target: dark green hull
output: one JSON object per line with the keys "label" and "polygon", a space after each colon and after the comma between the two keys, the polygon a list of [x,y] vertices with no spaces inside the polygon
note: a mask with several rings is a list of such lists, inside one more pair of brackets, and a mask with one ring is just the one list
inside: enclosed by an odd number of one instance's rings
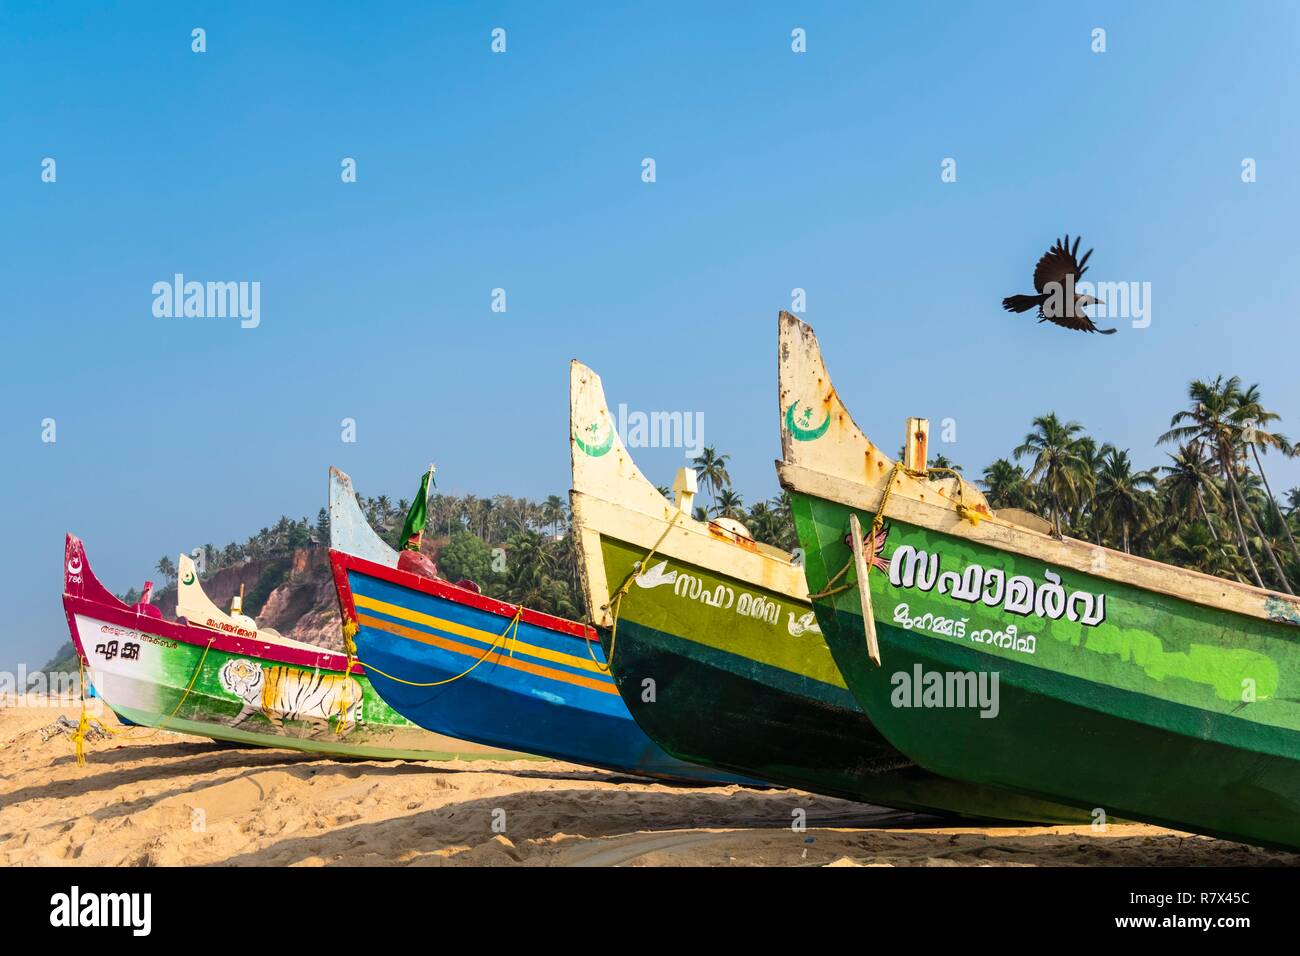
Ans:
{"label": "dark green hull", "polygon": [[[738,579],[675,560],[665,561],[660,573],[679,576],[675,584],[631,587],[622,602],[615,649],[611,655],[608,630],[601,633],[617,687],[638,725],[664,750],[681,759],[798,789],[901,809],[1001,820],[1080,823],[1088,817],[1070,807],[942,778],[922,770],[881,736],[844,686],[820,632],[797,626],[810,606]],[[601,536],[601,546],[608,580],[621,580],[643,553],[625,543]],[[735,604],[714,605],[690,596],[698,594],[731,593]],[[735,611],[750,601],[767,609],[760,617]]]}
{"label": "dark green hull", "polygon": [[[1294,729],[1295,629],[1232,615],[1085,576],[1065,574],[1065,586],[1107,592],[1107,619],[1089,630],[1064,620],[1022,619],[1021,632],[1037,631],[1037,654],[899,626],[889,618],[896,607],[942,615],[973,614],[976,628],[985,609],[893,584],[886,573],[870,574],[882,667],[867,656],[857,587],[814,602],[819,625],[852,694],[892,744],[935,773],[1036,798],[1070,803],[1102,819],[1128,818],[1262,845],[1300,847],[1300,737]],[[810,587],[818,590],[850,557],[843,539],[849,508],[796,493],[792,499]],[[967,706],[925,706],[915,691],[926,674],[997,675],[998,703],[994,720]],[[1044,572],[1031,561],[981,551],[968,543],[894,522],[889,544],[910,543],[945,556],[943,568],[976,561],[1040,578]],[[1245,674],[1261,690],[1257,698],[1232,702],[1229,695]],[[859,511],[862,526],[870,526],[871,514]]]}
{"label": "dark green hull", "polygon": [[[946,780],[919,768],[884,739],[846,692],[838,703],[791,688],[800,681],[788,673],[625,622],[619,624],[615,680],[636,721],[657,744],[680,759],[754,777],[783,786],[901,809],[997,820],[1068,823],[1084,822],[1088,815],[1057,804]],[[655,701],[643,701],[643,680],[652,676],[656,687]],[[837,689],[823,685],[819,693],[829,696]]]}

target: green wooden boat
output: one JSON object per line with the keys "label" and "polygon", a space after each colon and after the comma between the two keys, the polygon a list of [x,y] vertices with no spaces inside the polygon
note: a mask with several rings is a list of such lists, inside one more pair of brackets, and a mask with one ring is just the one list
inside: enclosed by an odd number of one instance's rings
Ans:
{"label": "green wooden boat", "polygon": [[741,524],[724,519],[702,523],[690,517],[696,477],[688,469],[679,475],[676,502],[669,502],[639,471],[616,432],[598,375],[576,361],[571,369],[572,514],[586,597],[620,693],[638,724],[661,748],[682,759],[790,787],[900,808],[1003,820],[1077,822],[1087,818],[1076,809],[942,778],[922,770],[883,739],[853,699],[834,664],[808,602],[803,570],[790,554],[754,541]]}
{"label": "green wooden boat", "polygon": [[992,512],[978,491],[957,477],[926,472],[923,421],[909,429],[907,468],[885,457],[854,423],[831,383],[811,328],[784,312],[779,319],[779,379],[783,453],[781,483],[790,491],[818,621],[852,695],[890,742],[924,768],[947,777],[1075,805],[1102,819],[1121,817],[1265,845],[1300,847],[1300,602],[1286,596],[1045,533],[1021,516]]}

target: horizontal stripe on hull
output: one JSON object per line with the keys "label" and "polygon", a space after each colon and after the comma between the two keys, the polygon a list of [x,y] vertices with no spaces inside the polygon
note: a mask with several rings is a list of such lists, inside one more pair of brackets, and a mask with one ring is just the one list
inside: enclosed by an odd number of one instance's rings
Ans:
{"label": "horizontal stripe on hull", "polygon": [[[519,640],[515,631],[511,628],[509,637],[503,637],[510,619],[505,620],[497,633],[446,618],[420,612],[362,594],[354,594],[356,607],[374,611],[385,616],[417,625],[426,629],[440,631],[445,634],[482,642],[479,652],[496,643],[509,652],[523,654],[578,670],[603,675],[605,670],[590,656],[579,656]],[[532,633],[532,625],[521,625],[519,630],[524,633]]]}
{"label": "horizontal stripe on hull", "polygon": [[[662,750],[635,724],[613,681],[587,653],[603,656],[598,644],[574,635],[553,631],[525,622],[507,640],[502,636],[511,619],[349,569],[346,582],[352,596],[359,630],[354,638],[360,658],[372,665],[371,678],[378,691],[397,711],[429,730],[485,744],[610,770],[715,783],[753,783],[727,773],[681,761]],[[482,657],[482,663],[459,678],[436,686],[412,686],[444,681],[463,673]],[[400,680],[385,678],[381,670]]]}
{"label": "horizontal stripe on hull", "polygon": [[[372,615],[358,614],[358,623],[364,627],[372,627],[400,637],[412,640],[456,654],[463,655],[467,666],[484,655],[486,648],[456,642],[425,630],[408,627]],[[612,681],[586,678],[557,669],[508,656],[506,651],[498,649],[487,653],[483,664],[496,664],[547,679],[604,693],[618,694]]]}

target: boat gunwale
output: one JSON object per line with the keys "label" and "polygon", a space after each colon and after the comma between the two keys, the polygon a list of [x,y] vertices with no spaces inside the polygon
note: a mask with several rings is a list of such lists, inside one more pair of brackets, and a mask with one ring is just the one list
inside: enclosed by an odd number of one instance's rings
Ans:
{"label": "boat gunwale", "polygon": [[443,580],[427,578],[417,574],[380,564],[347,552],[330,548],[329,555],[337,592],[347,620],[356,624],[357,613],[350,586],[347,581],[347,570],[353,570],[384,581],[390,584],[486,612],[509,620],[519,611],[521,622],[576,638],[594,642],[598,640],[593,629],[578,622],[489,597]]}
{"label": "boat gunwale", "polygon": [[[233,635],[199,625],[150,616],[135,611],[106,589],[93,573],[82,541],[74,535],[68,534],[68,544],[75,541],[80,545],[83,564],[84,587],[90,594],[69,593],[65,558],[65,586],[63,596],[65,613],[74,644],[82,661],[89,661],[73,616],[78,614],[103,620],[107,623],[200,647],[210,645],[212,650],[276,662],[343,672],[347,667],[347,655],[324,647],[314,652],[300,647]],[[364,676],[364,668],[354,660],[351,673]]]}

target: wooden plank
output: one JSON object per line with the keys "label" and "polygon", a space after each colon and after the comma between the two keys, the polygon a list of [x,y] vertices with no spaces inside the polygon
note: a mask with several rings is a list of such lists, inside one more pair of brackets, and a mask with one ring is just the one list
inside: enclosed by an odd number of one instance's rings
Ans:
{"label": "wooden plank", "polygon": [[928,453],[929,422],[926,418],[908,417],[907,422],[907,432],[905,442],[905,467],[916,472],[923,472],[927,469]]}
{"label": "wooden plank", "polygon": [[862,531],[857,514],[852,512],[849,520],[853,554],[868,654],[877,666],[881,666],[881,658],[877,636],[873,603],[871,598],[868,575],[870,567],[864,554]]}

